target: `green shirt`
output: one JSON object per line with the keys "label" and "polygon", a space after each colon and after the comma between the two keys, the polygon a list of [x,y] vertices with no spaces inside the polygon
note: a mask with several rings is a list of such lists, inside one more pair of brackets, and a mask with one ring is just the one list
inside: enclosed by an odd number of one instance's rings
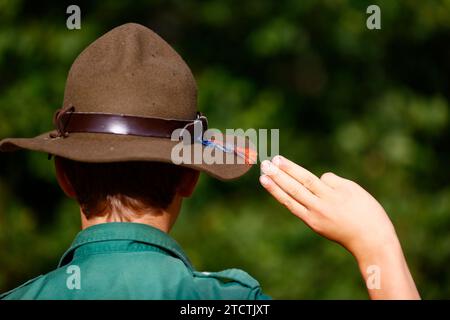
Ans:
{"label": "green shirt", "polygon": [[80,232],[71,246],[62,257],[56,270],[33,279],[15,289],[0,295],[0,299],[265,299],[270,298],[261,292],[260,284],[244,271],[237,269],[229,269],[218,272],[201,272],[195,271],[188,258],[176,241],[167,234],[148,225],[133,223],[106,223],[90,227]]}

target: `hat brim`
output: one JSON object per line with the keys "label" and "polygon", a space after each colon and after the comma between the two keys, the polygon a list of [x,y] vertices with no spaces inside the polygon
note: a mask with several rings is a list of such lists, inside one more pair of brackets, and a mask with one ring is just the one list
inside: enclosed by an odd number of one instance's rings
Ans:
{"label": "hat brim", "polygon": [[[51,138],[48,132],[33,138],[8,138],[0,141],[0,150],[5,152],[14,151],[21,149],[25,149],[43,152],[81,162],[101,163],[135,161],[153,161],[158,162],[173,163],[171,156],[173,148],[180,142],[168,139],[125,135],[90,133],[72,133],[67,137]],[[222,180],[233,180],[243,175],[251,168],[251,164],[243,163],[237,154],[230,155],[214,147],[214,155],[223,159],[228,156],[233,158],[232,163],[216,163],[208,164],[203,161],[201,163],[181,164],[179,165],[204,172],[213,177]],[[206,146],[200,145],[202,152],[207,148],[212,148]],[[239,140],[243,137],[235,137]]]}

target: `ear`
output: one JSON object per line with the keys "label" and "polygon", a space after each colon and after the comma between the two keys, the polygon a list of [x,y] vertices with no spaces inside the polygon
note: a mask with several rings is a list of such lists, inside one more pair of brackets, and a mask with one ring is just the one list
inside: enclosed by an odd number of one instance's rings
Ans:
{"label": "ear", "polygon": [[188,168],[185,172],[178,190],[179,195],[183,197],[190,197],[192,194],[197,184],[199,177],[200,172],[195,170],[189,169]]}
{"label": "ear", "polygon": [[70,182],[65,173],[59,157],[55,157],[54,163],[55,165],[56,175],[58,183],[60,187],[68,197],[72,198],[76,198],[76,194]]}

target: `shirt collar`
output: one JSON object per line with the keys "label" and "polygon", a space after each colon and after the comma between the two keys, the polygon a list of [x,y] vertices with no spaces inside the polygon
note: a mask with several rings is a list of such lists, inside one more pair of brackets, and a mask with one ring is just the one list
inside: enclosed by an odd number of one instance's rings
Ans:
{"label": "shirt collar", "polygon": [[66,251],[60,260],[58,267],[61,267],[69,263],[72,259],[75,251],[83,245],[100,242],[119,240],[127,240],[146,244],[157,247],[182,260],[189,269],[194,270],[187,256],[176,241],[166,233],[154,227],[145,224],[133,223],[111,222],[113,223],[108,223],[98,224],[87,228],[78,233],[70,248]]}

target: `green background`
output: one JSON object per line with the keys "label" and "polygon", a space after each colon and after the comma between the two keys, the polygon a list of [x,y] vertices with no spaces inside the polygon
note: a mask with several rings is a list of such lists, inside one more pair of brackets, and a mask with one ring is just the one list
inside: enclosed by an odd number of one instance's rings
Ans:
{"label": "green background", "polygon": [[[450,1],[269,0],[159,1],[81,1],[82,29],[71,31],[66,28],[66,7],[77,2],[0,0],[0,137],[29,137],[51,129],[53,111],[61,105],[66,75],[71,63],[84,47],[112,28],[126,22],[136,22],[149,26],[174,46],[191,67],[199,85],[199,109],[207,115],[214,128],[280,128],[280,153],[318,174],[331,171],[357,181],[379,200],[392,218],[420,292],[424,298],[450,298],[450,188],[449,153]],[[259,280],[265,292],[275,298],[301,299],[366,298],[365,287],[352,256],[339,246],[318,236],[271,198],[258,184],[259,171],[256,167],[239,181],[225,183],[203,176],[193,198],[187,202],[173,233],[199,270],[214,271],[230,267],[243,268]],[[78,208],[74,202],[65,198],[56,185],[52,162],[43,153],[23,152],[0,155],[0,291],[11,289],[30,278],[53,269],[80,227]],[[382,30],[366,29],[366,8],[370,3],[381,6]]]}

